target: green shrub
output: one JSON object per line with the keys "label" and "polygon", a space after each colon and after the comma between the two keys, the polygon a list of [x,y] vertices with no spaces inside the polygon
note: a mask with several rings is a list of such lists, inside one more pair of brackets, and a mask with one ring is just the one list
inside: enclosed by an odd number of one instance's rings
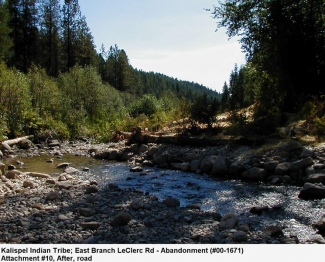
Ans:
{"label": "green shrub", "polygon": [[143,114],[149,117],[154,114],[158,111],[158,102],[156,98],[154,96],[150,95],[144,95],[142,98],[137,101],[132,105],[131,106],[129,111],[130,115],[130,116],[135,118]]}

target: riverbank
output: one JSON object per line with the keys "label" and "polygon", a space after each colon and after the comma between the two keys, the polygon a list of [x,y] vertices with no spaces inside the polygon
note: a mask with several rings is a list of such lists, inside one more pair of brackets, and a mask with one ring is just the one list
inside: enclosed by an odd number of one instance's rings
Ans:
{"label": "riverbank", "polygon": [[[199,205],[190,205],[186,207],[180,207],[178,199],[159,199],[148,192],[143,192],[130,188],[120,188],[118,184],[102,184],[98,181],[85,180],[89,175],[88,171],[69,169],[58,171],[57,175],[46,178],[42,177],[32,177],[25,173],[20,173],[12,179],[3,177],[2,186],[1,210],[2,232],[1,238],[3,243],[304,243],[325,242],[315,229],[315,234],[309,239],[300,240],[295,234],[290,234],[289,224],[286,229],[278,225],[275,221],[257,230],[250,225],[238,214],[224,214],[202,211]],[[281,152],[273,149],[268,153],[257,154],[258,150],[247,146],[231,147],[227,146],[199,148],[152,144],[125,146],[124,142],[113,144],[95,144],[80,142],[62,143],[41,146],[33,145],[27,149],[12,148],[9,157],[16,156],[14,161],[19,161],[19,157],[47,156],[54,159],[66,154],[127,161],[135,167],[131,172],[139,172],[147,165],[155,165],[160,168],[179,168],[184,171],[196,161],[212,157],[215,161],[217,156],[221,156],[227,159],[228,174],[233,163],[240,162],[248,170],[252,168],[264,168],[263,160],[269,160],[270,154],[274,157],[275,153]],[[273,206],[253,206],[251,211],[258,221],[260,214],[276,214],[283,206],[274,204]],[[318,147],[313,149],[315,154],[313,159],[317,160],[322,149]],[[312,149],[300,147],[298,151],[294,154],[298,159],[304,150]],[[324,212],[324,206],[320,200],[319,205],[319,212]],[[272,185],[271,180],[265,179],[264,183]],[[202,169],[195,169],[197,173],[203,173]],[[288,181],[281,180],[276,183],[288,183]]]}

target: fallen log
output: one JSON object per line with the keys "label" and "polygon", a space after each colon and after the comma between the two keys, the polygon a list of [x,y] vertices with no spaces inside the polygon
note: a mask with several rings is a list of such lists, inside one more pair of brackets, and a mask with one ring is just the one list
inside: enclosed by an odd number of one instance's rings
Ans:
{"label": "fallen log", "polygon": [[0,142],[0,150],[4,153],[2,154],[6,154],[11,151],[11,146],[21,142],[21,141],[28,140],[30,138],[35,137],[32,135],[28,136],[20,137],[19,138],[7,140]]}
{"label": "fallen log", "polygon": [[2,141],[2,144],[4,144],[4,143],[10,146],[18,143],[21,141],[26,140],[24,139],[29,139],[35,137],[32,135],[28,136],[26,136],[13,139]]}

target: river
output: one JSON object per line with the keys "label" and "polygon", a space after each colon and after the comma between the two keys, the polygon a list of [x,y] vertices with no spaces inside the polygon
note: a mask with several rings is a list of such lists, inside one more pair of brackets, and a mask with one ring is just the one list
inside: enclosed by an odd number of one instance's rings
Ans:
{"label": "river", "polygon": [[[20,166],[15,159],[4,159],[5,164],[13,164],[22,172],[31,171],[48,173],[54,176],[59,174],[60,170],[55,167],[60,163],[69,162],[74,167],[81,170],[85,167],[89,167],[89,171],[83,171],[79,174],[90,180],[95,180],[103,187],[110,183],[116,183],[119,187],[137,189],[149,194],[158,196],[161,201],[169,196],[179,199],[182,206],[198,203],[203,211],[218,211],[222,216],[231,213],[238,215],[240,221],[249,223],[257,231],[271,225],[277,225],[282,227],[285,234],[297,236],[300,241],[304,242],[317,232],[310,225],[319,220],[323,214],[325,203],[325,199],[308,201],[297,198],[300,188],[292,186],[271,186],[260,183],[247,183],[236,180],[218,180],[206,175],[169,170],[164,170],[151,167],[147,167],[141,172],[131,172],[128,163],[112,162],[99,160],[89,157],[78,157],[71,155],[64,155],[62,159],[53,158],[53,163],[46,162],[48,156],[18,159],[25,164]],[[277,207],[258,215],[249,212],[252,207],[262,207],[260,206]]]}

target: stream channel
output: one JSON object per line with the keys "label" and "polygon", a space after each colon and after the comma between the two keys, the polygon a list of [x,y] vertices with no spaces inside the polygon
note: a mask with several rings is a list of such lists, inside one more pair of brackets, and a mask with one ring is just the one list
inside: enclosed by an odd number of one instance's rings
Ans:
{"label": "stream channel", "polygon": [[[114,182],[121,188],[128,188],[140,190],[151,195],[157,195],[160,201],[170,196],[179,200],[182,207],[191,204],[199,204],[202,211],[217,211],[223,216],[230,213],[236,214],[242,223],[249,223],[254,230],[260,230],[271,225],[281,226],[285,235],[297,236],[300,242],[304,242],[317,232],[310,226],[319,220],[324,213],[325,199],[319,200],[302,200],[298,198],[300,188],[292,186],[272,186],[259,183],[248,183],[236,180],[218,180],[206,175],[171,170],[159,169],[152,167],[145,167],[142,172],[131,172],[128,163],[112,162],[104,160],[99,160],[89,157],[79,157],[71,155],[64,155],[62,160],[54,159],[54,163],[47,163],[48,156],[18,159],[25,163],[20,168],[16,163],[17,159],[3,159],[5,164],[13,164],[20,170],[24,172],[30,171],[43,172],[54,176],[61,171],[55,167],[60,163],[69,162],[71,166],[80,170],[84,167],[88,167],[90,171],[82,171],[79,175],[89,180],[96,180],[101,187]],[[249,213],[250,208],[255,207],[268,206],[270,207],[280,205],[280,209],[272,209],[259,215]]]}

